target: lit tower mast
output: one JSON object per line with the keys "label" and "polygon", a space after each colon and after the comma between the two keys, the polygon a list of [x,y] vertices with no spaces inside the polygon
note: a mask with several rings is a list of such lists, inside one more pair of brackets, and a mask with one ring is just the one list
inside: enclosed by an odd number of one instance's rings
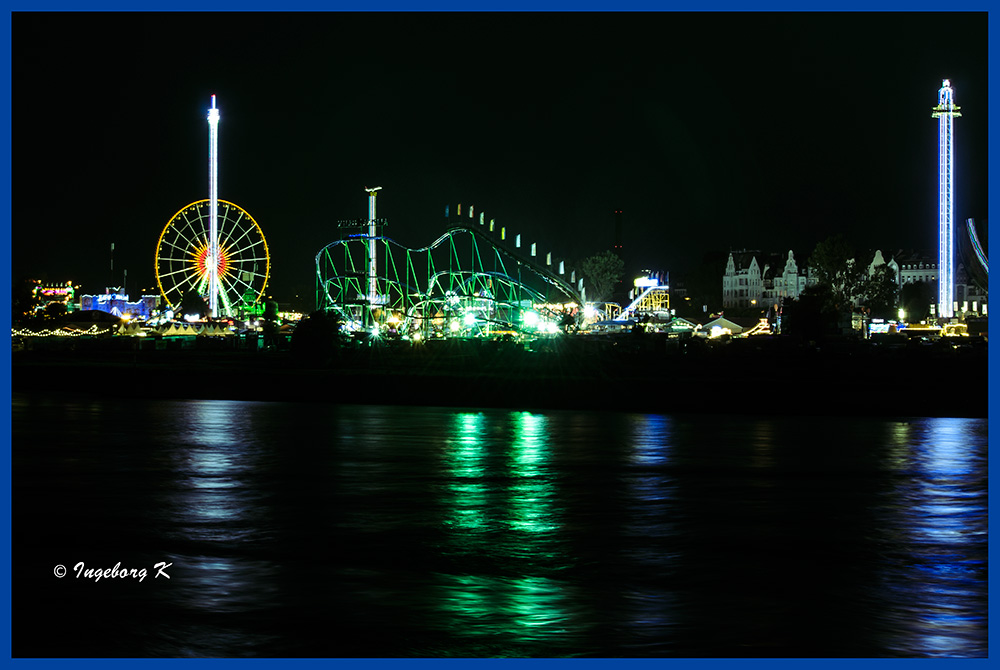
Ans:
{"label": "lit tower mast", "polygon": [[933,109],[932,117],[939,119],[939,251],[938,274],[938,315],[942,318],[953,317],[954,275],[953,183],[953,119],[961,115],[958,111],[959,107],[953,103],[953,91],[949,80],[945,79],[939,91],[939,105]]}
{"label": "lit tower mast", "polygon": [[375,239],[376,237],[376,199],[377,191],[383,187],[365,188],[369,195],[368,234],[369,239],[368,252],[369,259],[368,268],[368,296],[370,308],[374,309],[378,297],[377,274],[377,255]]}
{"label": "lit tower mast", "polygon": [[209,289],[209,299],[208,304],[210,313],[213,318],[218,317],[218,268],[220,256],[218,246],[218,175],[217,156],[219,111],[216,107],[216,97],[213,93],[211,97],[212,106],[208,112],[209,134],[209,164],[210,236],[208,253],[206,261]]}

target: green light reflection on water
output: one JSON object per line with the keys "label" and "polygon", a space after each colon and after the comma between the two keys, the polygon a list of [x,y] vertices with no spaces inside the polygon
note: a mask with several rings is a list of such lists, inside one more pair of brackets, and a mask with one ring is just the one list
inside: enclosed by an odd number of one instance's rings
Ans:
{"label": "green light reflection on water", "polygon": [[[456,647],[450,644],[447,655],[500,656],[524,656],[544,654],[568,643],[571,626],[566,582],[537,574],[562,565],[566,560],[555,545],[560,526],[553,508],[557,493],[550,467],[551,455],[547,417],[526,412],[514,412],[502,415],[463,413],[455,415],[445,460],[448,473],[446,527],[450,532],[450,549],[455,555],[471,557],[458,565],[458,574],[439,574],[441,625],[451,634],[466,641]],[[494,457],[506,455],[506,460],[489,459],[491,451]]]}
{"label": "green light reflection on water", "polygon": [[526,576],[514,581],[511,585],[511,595],[508,611],[513,617],[512,623],[525,628],[534,628],[564,624],[568,618],[562,603],[565,598],[563,585],[550,579],[533,576]]}
{"label": "green light reflection on water", "polygon": [[485,529],[488,525],[486,511],[488,492],[486,485],[482,480],[485,474],[484,460],[485,454],[481,436],[484,424],[484,416],[479,413],[462,413],[455,415],[452,433],[456,437],[446,455],[447,463],[451,477],[448,488],[452,495],[448,508],[451,513],[445,522],[448,526],[467,531]]}
{"label": "green light reflection on water", "polygon": [[449,645],[449,655],[467,655],[466,648],[478,650],[472,655],[501,656],[528,656],[542,654],[562,646],[573,647],[575,626],[566,604],[568,597],[566,584],[561,581],[538,576],[507,577],[496,575],[442,575],[439,584],[441,591],[440,608],[446,615],[443,625],[450,633],[465,642]]}
{"label": "green light reflection on water", "polygon": [[513,481],[509,490],[511,504],[509,522],[512,529],[534,534],[555,532],[559,527],[554,517],[552,505],[556,492],[546,464],[551,456],[549,450],[547,420],[545,416],[522,412],[515,415],[516,435],[511,454],[511,466]]}

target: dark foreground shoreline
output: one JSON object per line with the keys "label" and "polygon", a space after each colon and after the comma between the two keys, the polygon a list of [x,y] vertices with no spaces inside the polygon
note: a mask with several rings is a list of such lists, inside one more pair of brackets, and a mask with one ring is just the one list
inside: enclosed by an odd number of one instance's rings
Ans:
{"label": "dark foreground shoreline", "polygon": [[580,337],[536,343],[529,348],[509,342],[439,341],[416,346],[403,343],[343,348],[323,354],[289,350],[240,350],[218,341],[202,340],[166,347],[119,338],[34,347],[12,353],[12,391],[17,392],[66,392],[107,397],[238,400],[527,409],[609,410],[666,413],[758,414],[762,415],[984,417],[988,414],[987,349],[985,345],[884,348],[865,342],[834,342],[815,347],[782,340],[738,340],[714,346],[625,337],[592,339]]}

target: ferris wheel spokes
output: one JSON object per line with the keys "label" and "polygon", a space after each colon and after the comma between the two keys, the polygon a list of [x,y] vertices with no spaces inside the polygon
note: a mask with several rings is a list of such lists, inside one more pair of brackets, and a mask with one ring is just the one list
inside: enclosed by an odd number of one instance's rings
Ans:
{"label": "ferris wheel spokes", "polygon": [[200,200],[182,209],[168,223],[161,235],[157,250],[156,269],[161,291],[170,306],[178,305],[187,291],[194,290],[207,299],[211,299],[212,287],[211,275],[215,274],[217,308],[225,315],[233,315],[239,306],[259,302],[263,295],[269,272],[269,256],[266,242],[258,225],[246,211],[234,204],[219,199],[218,224],[216,234],[218,254],[213,264],[210,256],[211,242],[207,200]]}

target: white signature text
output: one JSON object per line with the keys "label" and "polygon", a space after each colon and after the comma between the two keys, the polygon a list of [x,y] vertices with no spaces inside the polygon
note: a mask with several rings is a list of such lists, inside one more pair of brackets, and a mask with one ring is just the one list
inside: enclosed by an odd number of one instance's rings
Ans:
{"label": "white signature text", "polygon": [[[138,579],[141,583],[148,575],[146,568],[122,568],[120,561],[112,568],[100,568],[86,567],[84,562],[80,561],[73,567],[77,578],[93,579],[96,583],[103,579],[109,580],[118,579]],[[170,579],[169,575],[164,571],[173,564],[161,561],[152,566],[156,571],[153,578],[163,577]]]}

